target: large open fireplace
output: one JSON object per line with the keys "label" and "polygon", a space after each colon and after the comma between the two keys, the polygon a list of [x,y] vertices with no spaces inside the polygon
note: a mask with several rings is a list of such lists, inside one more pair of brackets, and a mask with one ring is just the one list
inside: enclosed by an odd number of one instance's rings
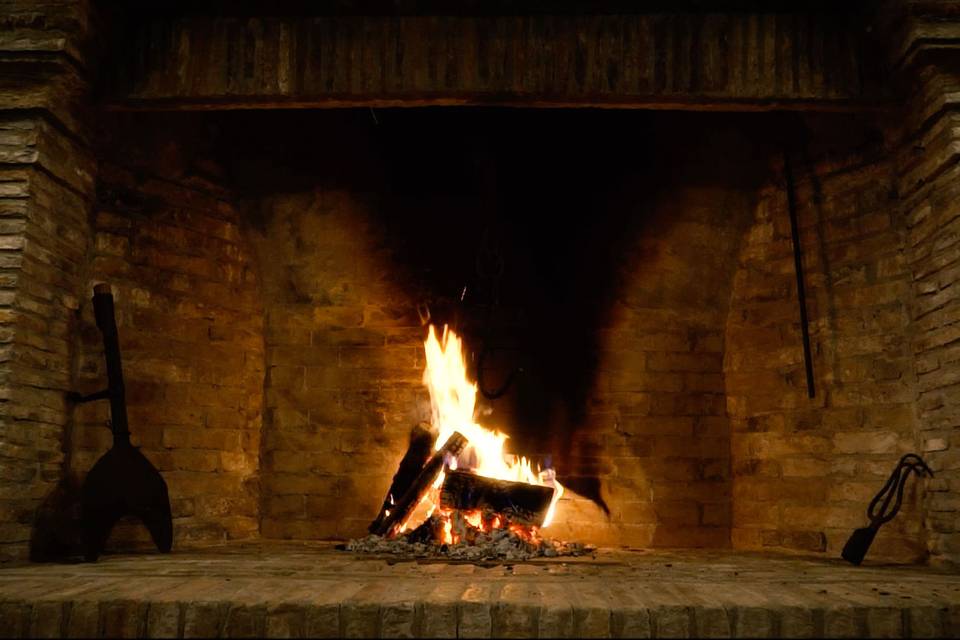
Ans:
{"label": "large open fireplace", "polygon": [[960,163],[956,105],[960,97],[960,2],[934,2],[466,2],[454,7],[425,0],[225,3],[0,0],[0,632],[13,636],[214,636],[929,637],[960,634],[960,456]]}

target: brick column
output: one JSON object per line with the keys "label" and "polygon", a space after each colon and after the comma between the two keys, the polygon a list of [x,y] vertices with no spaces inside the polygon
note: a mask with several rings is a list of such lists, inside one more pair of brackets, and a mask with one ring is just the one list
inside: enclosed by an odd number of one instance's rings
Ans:
{"label": "brick column", "polygon": [[69,414],[63,394],[71,387],[72,358],[69,337],[81,293],[81,274],[88,246],[88,215],[92,199],[94,164],[81,122],[86,91],[84,43],[89,30],[89,6],[82,0],[57,0],[42,3],[28,0],[0,0],[0,561],[25,557],[37,508],[62,476],[64,436]]}
{"label": "brick column", "polygon": [[918,417],[917,446],[936,472],[936,479],[928,483],[923,507],[932,563],[960,561],[960,499],[955,492],[960,488],[960,203],[960,49],[960,2],[921,3],[912,1],[899,3],[886,17],[895,26],[891,50],[892,76],[900,80],[907,107],[900,121],[899,192],[907,230],[905,254],[912,273],[912,292],[910,336],[917,380],[916,408]]}

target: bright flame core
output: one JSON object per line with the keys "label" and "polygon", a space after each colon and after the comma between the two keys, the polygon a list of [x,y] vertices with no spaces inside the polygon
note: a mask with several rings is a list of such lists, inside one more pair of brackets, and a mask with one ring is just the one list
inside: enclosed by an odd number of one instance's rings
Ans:
{"label": "bright flame core", "polygon": [[[434,448],[438,451],[454,432],[459,432],[467,438],[468,444],[459,457],[459,466],[479,475],[504,480],[553,487],[555,492],[542,526],[547,527],[553,518],[557,502],[563,493],[563,487],[556,481],[554,469],[534,471],[529,460],[503,452],[508,435],[481,426],[475,421],[476,384],[468,381],[461,339],[449,327],[444,327],[442,338],[438,339],[434,328],[431,324],[425,344],[426,364],[423,380],[430,392],[433,424],[439,433]],[[439,487],[443,481],[442,472],[434,486]],[[451,468],[457,468],[457,461],[452,461]]]}

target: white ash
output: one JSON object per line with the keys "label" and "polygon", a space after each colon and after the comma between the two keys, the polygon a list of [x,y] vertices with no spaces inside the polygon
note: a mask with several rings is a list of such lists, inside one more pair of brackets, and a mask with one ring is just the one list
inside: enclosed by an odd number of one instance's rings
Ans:
{"label": "white ash", "polygon": [[442,557],[471,561],[494,560],[524,560],[539,557],[578,556],[589,554],[596,549],[593,545],[542,538],[532,542],[506,528],[499,528],[484,532],[465,524],[460,518],[454,517],[454,530],[458,532],[459,541],[453,545],[423,539],[423,528],[419,528],[392,539],[376,535],[350,540],[346,546],[346,550],[363,553],[387,554],[417,557]]}
{"label": "white ash", "polygon": [[472,543],[463,541],[453,544],[410,542],[403,536],[391,539],[375,535],[350,540],[346,546],[347,550],[362,553],[387,554],[417,557],[445,557],[453,559],[474,560],[523,560],[540,557],[576,556],[587,555],[596,549],[592,546],[580,543],[543,539],[537,544],[527,542],[509,531],[499,529],[489,534],[480,534]]}

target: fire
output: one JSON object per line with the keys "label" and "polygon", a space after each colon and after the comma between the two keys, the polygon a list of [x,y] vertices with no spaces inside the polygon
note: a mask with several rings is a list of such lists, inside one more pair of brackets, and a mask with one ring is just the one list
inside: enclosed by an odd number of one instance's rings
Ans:
{"label": "fire", "polygon": [[[439,542],[446,544],[455,544],[466,538],[471,541],[479,534],[487,534],[497,529],[503,528],[503,522],[498,514],[485,514],[480,510],[462,511],[456,514],[454,510],[440,508],[438,512],[442,523],[438,534]],[[508,530],[526,542],[535,544],[541,542],[536,527],[527,527],[515,524],[508,524]]]}
{"label": "fire", "polygon": [[[563,492],[563,486],[556,480],[554,469],[535,469],[527,458],[514,456],[503,451],[508,436],[504,433],[486,428],[476,422],[475,411],[477,386],[468,380],[461,339],[449,327],[445,327],[439,340],[434,327],[430,326],[428,336],[425,342],[426,364],[423,380],[430,393],[433,425],[439,431],[434,449],[439,450],[454,432],[458,432],[467,438],[468,444],[458,459],[446,462],[451,469],[461,468],[476,474],[502,480],[552,487],[554,490],[551,503],[542,525],[547,528],[553,518],[557,503]],[[495,515],[490,522],[484,522],[483,515],[479,511],[462,514],[467,522],[478,530],[485,531],[503,526],[500,517]],[[453,529],[448,511],[439,509],[444,522],[441,540],[449,544],[455,543],[459,537]],[[428,517],[437,507],[436,491],[431,491],[425,499]],[[510,524],[510,528],[526,539],[536,536],[536,531]],[[436,490],[442,485],[445,476],[442,472],[433,485]]]}

